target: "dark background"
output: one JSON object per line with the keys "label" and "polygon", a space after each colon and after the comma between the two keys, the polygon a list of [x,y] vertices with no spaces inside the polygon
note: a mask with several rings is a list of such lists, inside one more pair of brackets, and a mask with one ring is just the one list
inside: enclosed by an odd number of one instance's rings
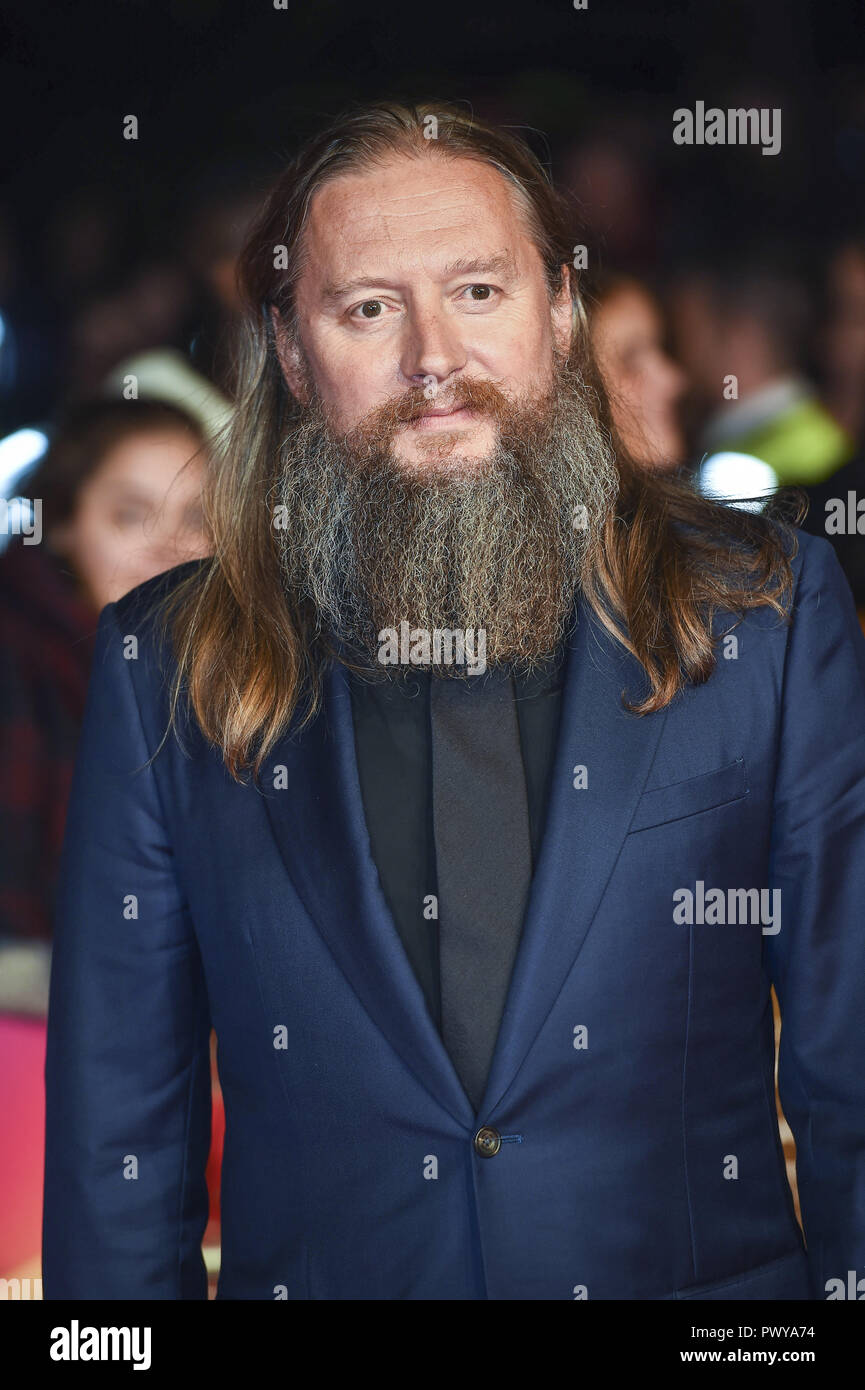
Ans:
{"label": "dark background", "polygon": [[[353,100],[380,97],[458,98],[481,114],[521,128],[583,203],[604,207],[605,186],[593,187],[593,165],[579,166],[580,150],[599,142],[622,154],[639,186],[626,237],[594,228],[594,249],[649,276],[661,274],[690,256],[764,239],[817,265],[830,243],[865,224],[865,14],[860,0],[666,0],[594,0],[581,12],[568,0],[407,4],[383,0],[371,6],[324,0],[275,9],[271,0],[117,0],[110,4],[12,4],[1,19],[0,94],[3,133],[0,199],[0,293],[13,308],[23,361],[14,401],[3,404],[6,429],[49,412],[64,391],[62,338],[82,302],[120,287],[136,269],[189,250],[189,220],[202,199],[264,189],[272,172],[301,137]],[[769,158],[757,147],[678,147],[672,142],[673,109],[700,99],[710,106],[780,106],[783,112],[781,153]],[[123,140],[122,121],[128,113],[139,117],[139,140]]]}
{"label": "dark background", "polygon": [[[515,124],[541,127],[554,150],[601,128],[635,119],[667,182],[698,214],[704,197],[715,203],[732,229],[742,217],[784,225],[784,213],[796,206],[808,232],[816,219],[862,213],[865,184],[865,11],[859,0],[665,0],[589,0],[589,9],[576,12],[568,0],[408,3],[380,0],[371,5],[319,0],[275,10],[269,0],[116,0],[110,4],[5,5],[0,66],[5,199],[36,238],[55,199],[91,183],[123,191],[141,237],[160,239],[199,172],[225,157],[280,157],[302,133],[352,100],[383,96],[457,97]],[[782,105],[784,113],[783,152],[774,159],[718,147],[709,163],[671,144],[672,109],[700,98],[714,105]],[[137,144],[121,139],[121,117],[137,113],[142,128]]]}

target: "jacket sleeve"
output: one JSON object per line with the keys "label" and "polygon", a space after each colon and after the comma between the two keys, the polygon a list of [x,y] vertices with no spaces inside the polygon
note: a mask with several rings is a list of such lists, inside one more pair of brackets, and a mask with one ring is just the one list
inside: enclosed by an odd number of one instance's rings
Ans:
{"label": "jacket sleeve", "polygon": [[200,1244],[209,1214],[205,1172],[210,1140],[209,1010],[199,951],[177,875],[153,767],[136,696],[113,603],[101,612],[61,856],[50,989],[46,1066],[46,1136],[43,1242],[43,1288],[46,1299],[206,1299],[208,1286]]}
{"label": "jacket sleeve", "polygon": [[848,1270],[865,1276],[865,644],[847,582],[830,545],[812,539],[805,554],[787,650],[771,861],[771,886],[781,890],[781,930],[763,938],[781,1012],[778,1091],[796,1143],[798,1188],[814,1299],[827,1298],[827,1280],[848,1281]]}

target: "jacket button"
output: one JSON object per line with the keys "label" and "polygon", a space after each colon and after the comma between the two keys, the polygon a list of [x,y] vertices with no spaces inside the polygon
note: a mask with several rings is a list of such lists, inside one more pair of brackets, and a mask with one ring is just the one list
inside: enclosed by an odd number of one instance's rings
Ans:
{"label": "jacket button", "polygon": [[488,1126],[483,1126],[476,1134],[474,1140],[474,1146],[477,1153],[484,1158],[489,1158],[498,1153],[501,1146],[501,1136],[495,1128]]}

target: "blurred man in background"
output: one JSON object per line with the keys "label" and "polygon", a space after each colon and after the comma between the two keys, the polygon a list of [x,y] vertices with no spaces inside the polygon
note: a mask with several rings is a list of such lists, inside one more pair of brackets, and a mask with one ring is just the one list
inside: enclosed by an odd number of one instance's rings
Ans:
{"label": "blurred man in background", "polygon": [[830,475],[852,456],[853,440],[821,403],[803,371],[812,323],[808,290],[801,276],[772,258],[743,253],[709,261],[677,278],[672,287],[671,306],[677,353],[693,385],[694,405],[700,422],[696,442],[699,453],[733,452],[763,460],[779,485],[818,483]]}
{"label": "blurred man in background", "polygon": [[832,545],[853,592],[861,623],[865,629],[865,239],[853,237],[841,243],[830,256],[824,280],[825,296],[823,322],[818,337],[822,395],[826,408],[855,444],[855,454],[843,467],[808,489],[811,506],[803,527],[813,534],[826,537]]}
{"label": "blurred man in background", "polygon": [[819,337],[822,378],[822,394],[826,407],[847,435],[861,444],[865,435],[865,237],[853,237],[839,245],[831,255],[825,278],[825,317]]}

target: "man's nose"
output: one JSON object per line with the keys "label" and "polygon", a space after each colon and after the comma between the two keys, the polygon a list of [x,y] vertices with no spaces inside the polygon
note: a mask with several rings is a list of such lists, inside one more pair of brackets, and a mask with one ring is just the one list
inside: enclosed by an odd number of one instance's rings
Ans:
{"label": "man's nose", "polygon": [[404,377],[416,384],[423,382],[425,378],[433,376],[440,385],[453,373],[462,369],[466,365],[467,355],[456,325],[441,311],[428,309],[421,314],[412,315],[408,322],[400,366]]}

